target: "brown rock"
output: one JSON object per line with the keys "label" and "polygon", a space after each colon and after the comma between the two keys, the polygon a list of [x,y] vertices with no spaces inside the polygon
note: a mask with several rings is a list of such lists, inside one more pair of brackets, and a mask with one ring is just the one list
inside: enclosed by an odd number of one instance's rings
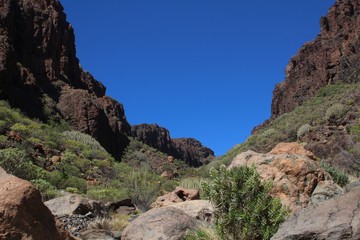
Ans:
{"label": "brown rock", "polygon": [[52,156],[50,159],[51,163],[53,164],[57,163],[61,161],[61,157],[59,156]]}
{"label": "brown rock", "polygon": [[122,240],[157,240],[161,239],[172,240],[179,240],[183,238],[185,234],[187,229],[195,229],[197,225],[196,219],[186,214],[182,211],[175,208],[168,207],[164,208],[159,208],[150,210],[146,213],[142,214],[128,225],[124,230],[121,237]]}
{"label": "brown rock", "polygon": [[356,186],[343,195],[325,201],[318,204],[309,206],[293,215],[284,223],[280,227],[277,233],[272,238],[272,240],[276,240],[285,239],[289,240],[308,239],[330,240],[347,239],[360,239],[360,228],[359,224],[360,220],[360,187]]}
{"label": "brown rock", "polygon": [[268,153],[273,154],[291,154],[305,156],[311,159],[316,160],[316,159],[313,153],[307,150],[301,145],[298,143],[293,142],[291,143],[280,143]]}
{"label": "brown rock", "polygon": [[[330,175],[320,168],[319,164],[315,161],[307,157],[308,153],[304,152],[305,155],[293,154],[291,152],[278,151],[282,148],[276,148],[268,154],[261,154],[251,151],[244,152],[235,157],[228,168],[230,169],[239,166],[255,166],[262,179],[273,181],[272,196],[279,197],[283,204],[289,206],[291,211],[295,212],[304,207],[309,203],[312,194],[319,182],[326,180],[331,179]],[[274,154],[274,152],[281,152],[278,154]],[[299,150],[294,152],[299,153]]]}
{"label": "brown rock", "polygon": [[0,99],[7,99],[12,106],[19,108],[31,117],[35,117],[42,120],[46,120],[50,117],[58,119],[64,116],[70,121],[77,130],[90,134],[100,142],[103,147],[119,159],[123,150],[128,143],[125,134],[130,133],[130,127],[126,120],[122,105],[105,95],[105,87],[90,74],[82,69],[76,56],[74,31],[71,25],[66,20],[66,16],[59,1],[51,0],[35,0],[30,2],[23,0],[4,0],[0,6]]}
{"label": "brown rock", "polygon": [[290,60],[286,68],[286,79],[275,87],[273,94],[272,109],[272,119],[292,110],[314,95],[318,89],[329,84],[340,82],[347,82],[345,83],[357,82],[360,74],[360,53],[359,55],[360,43],[359,39],[360,31],[360,2],[357,0],[353,1],[347,0],[337,0],[335,4],[330,8],[326,17],[322,17],[320,23],[321,31],[315,40],[305,44],[300,50],[297,55]]}
{"label": "brown rock", "polygon": [[199,190],[191,189],[187,189],[180,187],[176,187],[176,189],[172,192],[166,194],[157,198],[155,202],[151,204],[151,208],[157,208],[172,205],[172,204],[187,201],[193,200],[197,200],[200,198],[199,194]]}
{"label": "brown rock", "polygon": [[23,180],[11,175],[6,174],[4,170],[0,168],[0,239],[27,239],[41,240],[56,239],[60,240],[63,239],[70,240],[75,238],[71,236],[61,228],[60,224],[57,224],[49,209],[43,204],[39,191],[27,181]]}
{"label": "brown rock", "polygon": [[135,139],[144,143],[152,147],[170,155],[178,159],[184,160],[188,165],[197,167],[203,164],[201,163],[210,161],[214,156],[214,152],[210,149],[204,146],[198,141],[194,139],[190,138],[182,138],[172,139],[168,130],[159,126],[155,124],[143,124],[139,125],[131,126],[131,131],[132,135]]}

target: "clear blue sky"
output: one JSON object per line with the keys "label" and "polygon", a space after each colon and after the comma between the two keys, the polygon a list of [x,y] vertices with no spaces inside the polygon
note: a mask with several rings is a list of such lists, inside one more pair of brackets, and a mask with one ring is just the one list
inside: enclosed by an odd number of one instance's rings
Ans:
{"label": "clear blue sky", "polygon": [[107,87],[107,94],[124,104],[127,119],[132,124],[155,123],[170,130],[171,137],[193,137],[214,150],[216,155],[222,155],[236,144],[243,142],[255,126],[261,123],[270,116],[271,98],[275,84],[284,80],[284,74],[287,63],[305,42],[312,40],[319,32],[320,17],[324,15],[335,0],[278,0],[272,1],[264,0],[252,1],[230,0],[112,0],[100,1],[78,0],[62,0],[68,20],[74,26],[76,37],[77,55],[83,68],[90,72]]}

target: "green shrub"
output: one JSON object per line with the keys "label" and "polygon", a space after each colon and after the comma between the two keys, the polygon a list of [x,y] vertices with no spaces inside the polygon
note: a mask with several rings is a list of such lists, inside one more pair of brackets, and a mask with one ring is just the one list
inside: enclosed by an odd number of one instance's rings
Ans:
{"label": "green shrub", "polygon": [[161,191],[161,181],[162,179],[158,176],[146,170],[140,169],[140,170],[132,172],[130,176],[129,189],[131,192],[131,197],[133,202],[138,209],[144,212],[149,210],[151,203],[160,195]]}
{"label": "green shrub", "polygon": [[19,123],[15,123],[11,128],[11,130],[19,133],[25,134],[29,134],[30,132],[30,131],[29,127],[24,125],[25,124]]}
{"label": "green shrub", "polygon": [[43,201],[46,201],[60,196],[61,195],[60,193],[52,184],[45,180],[41,179],[36,179],[38,180],[33,180],[31,181],[34,186],[40,191],[42,198]]}
{"label": "green shrub", "polygon": [[91,188],[87,191],[87,192],[86,196],[92,199],[101,201],[105,202],[112,201],[116,201],[121,200],[127,198],[129,198],[128,190],[126,189],[115,188],[103,186],[99,186]]}
{"label": "green shrub", "polygon": [[297,138],[299,139],[303,136],[310,131],[311,127],[309,124],[305,124],[303,125],[298,129],[297,134]]}
{"label": "green shrub", "polygon": [[37,168],[29,159],[25,152],[16,148],[6,148],[8,149],[4,149],[0,150],[0,166],[4,168],[7,173],[12,174],[18,177],[23,179],[30,180],[37,178],[37,172],[38,172]]}
{"label": "green shrub", "polygon": [[78,177],[70,176],[63,182],[63,184],[62,188],[76,188],[81,193],[86,193],[87,191],[87,182],[83,179]]}
{"label": "green shrub", "polygon": [[91,149],[100,150],[104,152],[106,152],[106,150],[101,146],[99,142],[90,136],[91,135],[86,134],[76,131],[65,131],[61,134],[68,140],[72,140],[78,142],[87,146],[87,148]]}
{"label": "green shrub", "polygon": [[215,224],[219,235],[226,239],[269,239],[277,230],[280,224],[284,221],[288,211],[283,207],[278,199],[273,199],[269,193],[271,189],[271,182],[262,183],[259,175],[254,167],[239,167],[228,171],[225,166],[221,166],[219,170],[212,169],[210,173],[211,179],[210,183],[203,182],[202,185],[204,197],[209,200],[216,206],[215,217]]}
{"label": "green shrub", "polygon": [[64,190],[67,192],[75,194],[80,194],[80,191],[76,188],[72,187],[68,187]]}
{"label": "green shrub", "polygon": [[336,183],[342,187],[346,186],[350,181],[348,175],[343,171],[342,171],[335,167],[322,161],[321,160],[320,165],[321,167],[331,175],[335,183]]}
{"label": "green shrub", "polygon": [[335,103],[326,110],[325,120],[335,119],[339,119],[343,117],[346,113],[348,110],[348,108],[344,105],[339,103]]}

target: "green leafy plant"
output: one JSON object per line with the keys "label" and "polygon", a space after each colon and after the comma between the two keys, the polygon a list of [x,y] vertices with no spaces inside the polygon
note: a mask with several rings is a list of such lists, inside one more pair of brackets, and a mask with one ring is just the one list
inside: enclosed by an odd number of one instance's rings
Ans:
{"label": "green leafy plant", "polygon": [[321,167],[325,169],[332,177],[335,183],[336,183],[342,187],[346,186],[350,181],[348,175],[343,171],[329,164],[328,164],[323,161],[321,161],[320,164]]}
{"label": "green leafy plant", "polygon": [[211,181],[209,183],[203,182],[202,186],[204,198],[210,200],[216,209],[215,214],[215,223],[218,234],[225,239],[269,239],[277,230],[280,224],[284,221],[287,214],[287,209],[282,206],[279,199],[275,199],[269,195],[272,185],[270,182],[261,182],[260,177],[254,166],[250,167],[245,166],[228,170],[223,164],[219,170],[213,169],[210,172]]}
{"label": "green leafy plant", "polygon": [[61,195],[59,191],[50,183],[45,180],[41,179],[37,179],[31,181],[34,186],[40,191],[42,198],[43,201],[46,201],[57,197]]}

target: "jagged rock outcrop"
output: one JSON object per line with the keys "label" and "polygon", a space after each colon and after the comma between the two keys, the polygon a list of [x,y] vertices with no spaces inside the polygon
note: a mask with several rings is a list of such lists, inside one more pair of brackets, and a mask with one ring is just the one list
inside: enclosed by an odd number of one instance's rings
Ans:
{"label": "jagged rock outcrop", "polygon": [[358,81],[360,73],[360,51],[360,0],[338,0],[330,9],[327,16],[321,18],[321,31],[315,40],[305,44],[300,50],[297,55],[290,60],[286,68],[286,79],[275,87],[273,94],[272,109],[272,119],[292,110],[314,95],[318,89],[329,84],[340,82],[344,82],[349,83]]}
{"label": "jagged rock outcrop", "polygon": [[169,131],[166,129],[157,125],[158,124],[141,124],[139,125],[133,125],[131,128],[131,134],[135,139],[148,145],[162,152],[167,153],[173,152],[172,151],[172,142]]}
{"label": "jagged rock outcrop", "polygon": [[308,239],[328,240],[349,239],[360,239],[360,229],[359,225],[360,219],[360,186],[358,184],[347,190],[349,191],[341,196],[327,200],[319,204],[309,206],[292,215],[288,220],[281,225],[278,231],[271,239],[276,240],[285,239],[289,240]]}
{"label": "jagged rock outcrop", "polygon": [[118,158],[128,142],[125,134],[130,133],[130,127],[126,119],[122,105],[105,95],[105,87],[80,67],[76,54],[74,32],[71,24],[66,21],[66,16],[60,3],[56,0],[3,0],[0,6],[0,99],[7,99],[12,106],[19,108],[30,116],[45,120],[53,116],[65,117],[78,129],[95,137],[103,146],[107,150]]}
{"label": "jagged rock outcrop", "polygon": [[69,233],[65,232],[60,224],[56,222],[50,211],[43,203],[39,191],[29,182],[8,174],[0,167],[0,239],[21,239],[46,240],[50,239],[63,240],[76,240]]}
{"label": "jagged rock outcrop", "polygon": [[202,145],[198,140],[191,138],[178,138],[172,139],[168,130],[155,124],[141,124],[139,125],[135,125],[131,127],[131,134],[135,139],[176,158],[181,159],[191,166],[200,166],[202,163],[210,161],[214,156],[214,152],[210,149]]}
{"label": "jagged rock outcrop", "polygon": [[200,194],[198,189],[186,189],[182,187],[178,186],[175,190],[157,198],[155,202],[151,204],[150,208],[156,208],[173,205],[174,203],[178,203],[188,201],[196,200],[200,199]]}

